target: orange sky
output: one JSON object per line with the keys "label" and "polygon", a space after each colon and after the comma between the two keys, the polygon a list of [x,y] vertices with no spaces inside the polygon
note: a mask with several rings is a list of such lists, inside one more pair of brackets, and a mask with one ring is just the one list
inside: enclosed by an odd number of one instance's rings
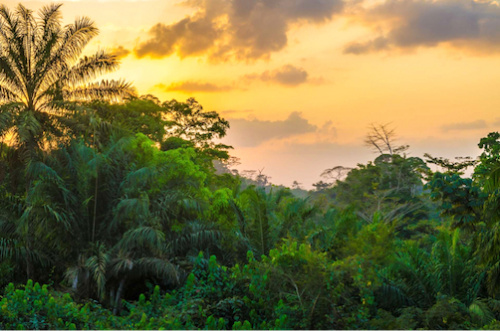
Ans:
{"label": "orange sky", "polygon": [[[477,142],[489,132],[500,130],[500,100],[498,93],[500,82],[500,9],[496,1],[444,0],[352,0],[135,0],[76,0],[63,2],[64,20],[70,22],[75,16],[88,16],[95,21],[101,32],[89,49],[103,48],[118,52],[123,56],[121,69],[113,75],[133,82],[141,94],[151,93],[164,100],[174,98],[180,100],[193,96],[208,110],[215,110],[231,121],[232,128],[225,141],[235,147],[233,155],[242,159],[239,169],[264,169],[274,183],[288,185],[297,180],[309,188],[324,169],[338,165],[351,166],[373,159],[375,155],[362,143],[370,123],[392,123],[402,144],[409,144],[411,156],[422,156],[424,152],[446,157],[478,155]],[[23,1],[24,6],[35,9],[51,1]],[[12,7],[18,2],[8,0],[3,2]]]}

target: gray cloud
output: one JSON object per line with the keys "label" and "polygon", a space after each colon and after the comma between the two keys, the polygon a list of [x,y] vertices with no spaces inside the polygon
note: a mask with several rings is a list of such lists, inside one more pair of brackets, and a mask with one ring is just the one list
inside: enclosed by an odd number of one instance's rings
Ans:
{"label": "gray cloud", "polygon": [[230,143],[238,147],[250,147],[257,146],[266,141],[274,139],[280,139],[300,134],[315,132],[318,130],[318,127],[309,123],[307,119],[303,118],[301,113],[297,112],[292,112],[287,119],[280,121],[269,121],[241,119],[231,119],[229,120],[231,128],[226,139]]}
{"label": "gray cloud", "polygon": [[443,44],[485,52],[500,51],[500,7],[495,2],[485,2],[466,0],[442,0],[438,1],[420,0],[389,0],[364,11],[360,16],[363,21],[371,26],[380,35],[367,41],[351,43],[345,47],[344,53],[359,54],[395,48],[400,49],[411,49],[421,47],[433,47]]}
{"label": "gray cloud", "polygon": [[354,42],[347,45],[344,50],[344,53],[357,54],[355,55],[387,49],[389,45],[389,41],[384,37],[378,37],[372,40],[365,42]]}
{"label": "gray cloud", "polygon": [[475,121],[467,122],[455,123],[442,126],[442,131],[446,132],[451,131],[473,130],[478,129],[482,129],[487,128],[487,123],[483,120],[477,120]]}
{"label": "gray cloud", "polygon": [[188,56],[198,55],[204,52],[212,46],[222,32],[208,17],[188,17],[174,24],[168,26],[161,23],[156,24],[149,30],[150,39],[142,43],[134,50],[136,55],[140,58],[148,55],[154,58],[160,58],[171,55],[175,52],[182,58]]}
{"label": "gray cloud", "polygon": [[260,80],[270,82],[274,82],[282,85],[289,86],[297,86],[304,83],[308,80],[308,73],[304,69],[296,67],[292,65],[286,65],[278,69],[271,71],[266,71],[261,74],[257,74],[247,75],[244,78],[248,80]]}
{"label": "gray cloud", "polygon": [[337,136],[337,130],[333,123],[333,121],[329,120],[329,121],[324,122],[322,126],[318,128],[317,132],[321,135],[326,136],[332,138],[336,138]]}
{"label": "gray cloud", "polygon": [[198,10],[195,14],[170,25],[159,23],[152,27],[149,33],[149,39],[142,42],[135,48],[135,55],[140,58],[147,56],[158,58],[169,56],[175,53],[183,57],[207,54],[212,61],[238,60],[243,61],[249,61],[269,57],[271,53],[282,50],[288,44],[287,33],[291,25],[298,23],[320,23],[330,20],[333,15],[343,10],[344,2],[340,0],[214,0],[191,0],[184,3]]}
{"label": "gray cloud", "polygon": [[310,79],[308,73],[304,69],[296,67],[292,65],[286,65],[278,69],[269,70],[259,74],[252,74],[243,76],[229,84],[221,85],[209,82],[197,81],[184,81],[171,83],[170,85],[160,84],[155,85],[155,88],[168,92],[175,91],[188,93],[199,92],[224,92],[237,89],[241,90],[245,90],[245,86],[254,81],[261,81],[278,84],[289,87],[294,87],[304,83],[319,84],[324,84],[324,79],[320,77]]}
{"label": "gray cloud", "polygon": [[155,87],[164,91],[171,92],[181,92],[186,93],[201,92],[205,92],[209,93],[214,92],[224,92],[229,91],[234,89],[234,86],[224,85],[218,85],[213,83],[194,81],[185,81],[173,83],[169,85],[159,84],[155,85]]}

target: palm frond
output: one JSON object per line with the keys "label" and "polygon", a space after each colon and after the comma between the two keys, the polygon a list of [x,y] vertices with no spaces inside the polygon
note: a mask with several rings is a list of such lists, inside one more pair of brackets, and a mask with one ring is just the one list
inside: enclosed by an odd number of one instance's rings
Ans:
{"label": "palm frond", "polygon": [[[102,51],[100,51],[95,54],[90,56],[86,56],[80,59],[78,63],[69,70],[65,77],[61,80],[74,86],[78,86],[83,83],[87,82],[92,79],[94,79],[100,75],[108,73],[118,68],[118,62],[115,56]],[[126,84],[122,85],[130,89],[130,84]]]}
{"label": "palm frond", "polygon": [[74,23],[66,26],[65,33],[62,43],[59,49],[60,53],[56,53],[55,57],[57,58],[66,59],[70,61],[76,61],[82,52],[85,46],[89,43],[91,39],[98,35],[99,31],[92,20],[87,17],[81,17],[76,19]]}
{"label": "palm frond", "polygon": [[167,280],[172,284],[179,284],[179,273],[178,268],[167,260],[151,257],[144,257],[136,260],[134,267],[141,271],[141,273],[145,272],[151,274],[160,279]]}
{"label": "palm frond", "polygon": [[157,253],[161,253],[165,244],[165,234],[161,230],[148,226],[141,226],[128,230],[123,236],[123,237],[118,243],[115,248],[119,250],[128,251],[139,253],[146,248],[152,251]]}
{"label": "palm frond", "polygon": [[486,301],[482,299],[477,299],[469,305],[468,309],[473,321],[474,321],[479,325],[487,325],[495,319],[495,315],[489,307]]}
{"label": "palm frond", "polygon": [[90,83],[85,86],[76,88],[72,90],[66,90],[64,94],[65,99],[72,100],[86,101],[95,100],[120,101],[122,99],[131,97],[135,95],[135,90],[130,83],[124,81],[108,80],[104,80],[96,83]]}
{"label": "palm frond", "polygon": [[492,192],[498,189],[500,189],[500,167],[494,169],[490,172],[488,176],[484,187],[487,192]]}
{"label": "palm frond", "polygon": [[110,261],[110,271],[112,275],[116,277],[120,277],[120,275],[126,274],[129,272],[131,272],[134,267],[134,260],[127,255],[127,254],[123,252],[119,252],[118,256],[114,258]]}
{"label": "palm frond", "polygon": [[28,248],[25,243],[17,239],[12,239],[0,238],[0,261],[4,261],[10,259],[15,261],[18,263],[23,263],[28,260],[39,263],[43,266],[47,265],[47,257],[43,254],[36,250]]}
{"label": "palm frond", "polygon": [[140,224],[149,219],[150,218],[149,207],[150,203],[149,200],[149,196],[145,194],[141,194],[139,198],[129,198],[126,196],[120,200],[116,207],[114,214],[113,220],[109,225],[111,229],[121,224],[127,220],[133,220],[136,224]]}
{"label": "palm frond", "polygon": [[99,296],[103,296],[105,292],[106,280],[107,280],[106,276],[108,265],[110,262],[110,258],[108,254],[104,245],[98,242],[95,246],[95,255],[88,258],[85,262],[85,266],[90,272],[91,276],[96,284]]}
{"label": "palm frond", "polygon": [[377,303],[384,309],[389,310],[393,310],[406,307],[412,303],[412,301],[402,287],[395,284],[385,283],[376,291],[377,297]]}
{"label": "palm frond", "polygon": [[176,235],[168,242],[167,251],[174,256],[184,253],[190,250],[194,250],[196,254],[200,251],[203,250],[210,246],[216,246],[222,235],[220,231],[212,227],[196,222],[191,222],[186,226],[185,226],[181,233]]}
{"label": "palm frond", "polygon": [[68,130],[68,121],[59,119],[71,113],[65,107],[72,101],[91,101],[97,99],[112,101],[119,101],[136,94],[130,83],[123,81],[114,81],[92,82],[99,75],[115,70],[118,63],[116,57],[101,51],[93,55],[86,56],[79,60],[84,48],[99,32],[93,21],[85,17],[79,18],[72,24],[61,27],[61,4],[52,4],[42,8],[36,19],[31,10],[19,4],[14,11],[9,11],[5,5],[0,5],[0,105],[16,102],[23,106],[16,110],[13,121],[2,123],[2,134],[13,127],[14,143],[21,144],[28,151],[25,155],[26,160],[36,157],[36,152],[47,146],[51,148],[56,144],[50,144],[54,137],[59,137]]}
{"label": "palm frond", "polygon": [[60,21],[62,16],[60,10],[62,4],[51,4],[41,8],[39,12],[40,20],[41,21],[40,28],[43,29],[43,35],[46,35],[48,31],[53,31],[59,29],[61,25]]}

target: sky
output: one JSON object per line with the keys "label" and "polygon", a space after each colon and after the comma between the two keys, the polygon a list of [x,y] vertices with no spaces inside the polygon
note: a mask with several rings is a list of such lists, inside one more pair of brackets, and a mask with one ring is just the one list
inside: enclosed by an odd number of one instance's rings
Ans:
{"label": "sky", "polygon": [[[475,0],[142,0],[61,0],[65,23],[69,23],[77,17],[87,16],[94,20],[101,32],[87,48],[88,53],[103,48],[121,57],[121,68],[110,77],[125,79],[133,83],[140,94],[154,94],[162,100],[195,98],[209,111],[215,110],[230,122],[231,128],[223,141],[233,146],[232,155],[239,158],[238,170],[261,170],[271,178],[271,182],[288,186],[297,180],[305,188],[322,179],[320,175],[325,169],[340,165],[350,167],[373,160],[377,155],[363,143],[371,124],[388,124],[397,134],[396,144],[409,145],[408,155],[422,157],[424,153],[448,158],[479,155],[478,141],[490,132],[500,130],[500,7],[497,1]],[[52,1],[22,1],[26,7],[36,10]],[[19,1],[1,0],[12,9]]]}

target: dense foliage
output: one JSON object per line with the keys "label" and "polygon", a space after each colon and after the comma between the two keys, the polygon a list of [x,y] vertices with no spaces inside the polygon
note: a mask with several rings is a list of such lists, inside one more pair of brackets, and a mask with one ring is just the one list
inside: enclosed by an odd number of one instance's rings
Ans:
{"label": "dense foliage", "polygon": [[[392,146],[391,132],[376,126],[366,141],[380,153],[373,162],[350,169],[339,167],[327,169],[326,174],[339,173],[333,182],[319,182],[315,190],[297,197],[296,190],[268,185],[266,180],[255,181],[215,169],[225,169],[231,147],[218,143],[230,125],[215,112],[207,112],[194,100],[161,102],[153,96],[136,97],[128,84],[121,82],[91,83],[95,77],[116,67],[116,58],[105,53],[78,58],[84,46],[98,32],[87,18],[62,28],[58,6],[45,7],[37,20],[23,5],[12,12],[0,6],[0,239],[0,327],[8,329],[475,329],[500,327],[500,231],[500,133],[491,133],[478,144],[484,150],[479,159],[456,162],[428,156],[426,160],[405,155],[406,146]],[[475,167],[471,178],[463,176],[465,167]]]}

